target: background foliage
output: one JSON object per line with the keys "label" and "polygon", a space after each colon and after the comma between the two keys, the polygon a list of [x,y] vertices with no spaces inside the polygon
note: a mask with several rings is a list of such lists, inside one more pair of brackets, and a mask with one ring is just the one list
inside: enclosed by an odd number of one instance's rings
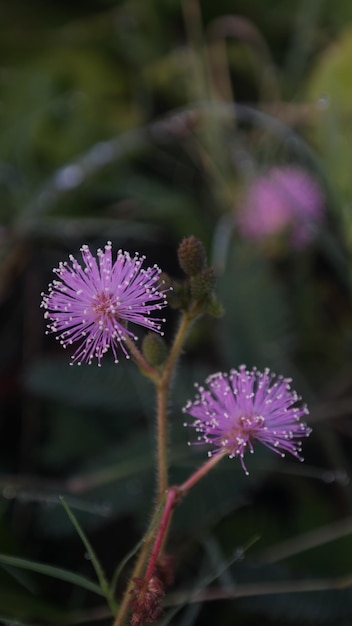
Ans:
{"label": "background foliage", "polygon": [[[226,310],[222,320],[204,318],[191,336],[175,382],[171,413],[172,477],[177,482],[204,458],[197,448],[189,449],[180,409],[193,393],[193,384],[213,372],[245,364],[271,368],[294,379],[294,385],[310,406],[313,434],[305,446],[306,464],[281,460],[259,448],[249,462],[250,477],[244,477],[238,462],[224,462],[177,511],[171,544],[177,555],[177,576],[170,607],[179,593],[217,581],[222,588],[257,584],[255,596],[189,605],[185,594],[179,609],[167,609],[161,623],[182,624],[264,624],[351,624],[352,495],[351,478],[352,343],[351,278],[352,231],[351,120],[352,4],[346,0],[279,1],[207,0],[102,0],[53,2],[14,0],[0,3],[0,120],[0,298],[1,497],[0,552],[21,561],[0,560],[0,619],[7,624],[47,624],[110,623],[109,613],[99,596],[77,585],[26,569],[24,559],[46,563],[94,580],[92,565],[58,498],[63,495],[90,539],[109,577],[146,528],[153,491],[154,401],[150,385],[123,358],[118,366],[68,368],[68,356],[44,330],[39,298],[51,277],[51,268],[86,242],[95,248],[112,238],[115,249],[137,250],[177,278],[176,247],[182,237],[194,234],[204,241],[218,276],[218,292]],[[295,164],[306,168],[319,181],[325,196],[325,219],[317,237],[306,249],[294,250],[286,240],[254,244],[241,238],[234,224],[243,188],[249,179],[269,165]],[[169,311],[166,335],[172,335],[177,316]],[[325,581],[325,587],[313,591],[308,582]],[[290,582],[291,590],[281,589],[282,580]]]}

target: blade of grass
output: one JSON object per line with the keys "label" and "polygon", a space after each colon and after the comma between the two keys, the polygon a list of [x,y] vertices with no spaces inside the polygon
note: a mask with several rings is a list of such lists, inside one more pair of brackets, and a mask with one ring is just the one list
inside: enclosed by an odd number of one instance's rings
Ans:
{"label": "blade of grass", "polygon": [[86,578],[64,569],[42,563],[8,555],[0,554],[0,564],[3,564],[19,568],[36,572],[48,576],[68,582],[102,596],[105,595],[100,586]]}
{"label": "blade of grass", "polygon": [[103,595],[106,599],[107,603],[113,614],[116,614],[117,610],[117,605],[114,598],[109,584],[99,560],[93,548],[77,519],[63,497],[60,497],[60,501],[66,512],[72,524],[80,538],[89,556],[93,566]]}
{"label": "blade of grass", "polygon": [[126,555],[122,560],[117,567],[115,571],[111,582],[110,589],[111,593],[114,594],[119,576],[128,562],[137,552],[143,543],[144,541],[144,536]]}

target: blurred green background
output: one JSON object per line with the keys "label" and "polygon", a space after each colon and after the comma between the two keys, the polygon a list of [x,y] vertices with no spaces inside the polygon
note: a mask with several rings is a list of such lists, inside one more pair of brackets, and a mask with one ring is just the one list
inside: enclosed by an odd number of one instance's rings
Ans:
{"label": "blurred green background", "polygon": [[[177,609],[166,609],[161,624],[266,626],[297,624],[352,625],[352,491],[351,484],[352,422],[352,202],[352,4],[347,0],[265,0],[129,0],[52,1],[14,0],[0,2],[0,346],[0,480],[1,484],[0,553],[50,564],[94,579],[91,563],[58,498],[63,494],[90,539],[108,575],[139,539],[149,520],[154,484],[154,401],[152,388],[124,358],[117,367],[107,358],[102,367],[68,367],[69,355],[46,333],[40,302],[58,262],[88,243],[93,251],[111,238],[115,248],[141,252],[175,278],[180,277],[175,250],[181,238],[192,234],[203,240],[218,277],[217,291],[226,311],[223,319],[202,318],[191,335],[174,384],[170,439],[173,481],[181,480],[204,460],[205,451],[188,447],[181,408],[194,393],[193,383],[216,371],[241,365],[266,367],[293,379],[293,385],[309,405],[313,435],[304,444],[305,464],[284,460],[261,448],[248,460],[249,477],[245,477],[237,461],[224,461],[177,510],[169,547],[177,554],[175,591],[206,587],[207,581],[226,589],[239,588],[238,599],[188,604],[186,594]],[[318,229],[305,247],[294,246],[286,232],[252,241],[241,234],[236,221],[250,182],[273,167],[301,167],[318,184],[325,201]],[[0,622],[6,624],[109,624],[112,620],[100,597],[76,586],[0,560]],[[170,342],[177,320],[176,311],[167,311],[166,339]],[[248,598],[240,594],[247,584],[256,584],[257,593]],[[283,594],[282,580],[292,586]]]}

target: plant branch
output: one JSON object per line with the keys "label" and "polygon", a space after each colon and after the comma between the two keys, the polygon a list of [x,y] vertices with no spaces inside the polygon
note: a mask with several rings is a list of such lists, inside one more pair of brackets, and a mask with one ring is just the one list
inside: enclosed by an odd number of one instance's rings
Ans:
{"label": "plant branch", "polygon": [[167,492],[166,501],[156,538],[149,561],[145,577],[147,581],[152,576],[162,547],[164,543],[171,518],[172,513],[177,503],[178,492],[177,488],[172,488]]}
{"label": "plant branch", "polygon": [[127,346],[139,368],[142,373],[147,377],[154,381],[158,379],[159,375],[158,371],[146,360],[144,356],[138,348],[135,343],[130,337],[126,335],[124,342]]}
{"label": "plant branch", "polygon": [[[154,521],[156,513],[160,510],[160,505],[168,489],[167,427],[167,414],[168,400],[171,382],[175,367],[191,324],[199,313],[198,307],[194,307],[183,313],[163,371],[160,373],[151,366],[130,339],[126,342],[141,371],[147,375],[153,380],[156,388],[157,402],[157,502],[153,517]],[[178,488],[172,488],[167,494],[167,503],[157,533],[150,532],[139,555],[122,600],[113,626],[123,626],[129,609],[130,595],[136,578],[140,578],[149,556],[153,538],[157,536],[147,570],[148,573],[153,569],[166,538],[171,514],[176,503],[176,496]]]}
{"label": "plant branch", "polygon": [[168,402],[171,383],[176,364],[179,357],[190,326],[196,314],[193,310],[182,314],[181,320],[162,373],[156,383],[157,403],[157,475],[158,479],[157,492],[157,502],[159,502],[168,488],[168,465],[167,450],[168,446],[167,435],[167,420]]}
{"label": "plant branch", "polygon": [[156,506],[147,532],[145,536],[144,543],[137,560],[131,575],[114,621],[113,626],[123,626],[125,622],[129,609],[129,606],[131,598],[131,591],[133,590],[135,583],[135,579],[141,577],[144,568],[150,552],[153,539],[158,531],[155,527],[158,520],[158,517],[161,513],[164,502],[161,504]]}
{"label": "plant branch", "polygon": [[198,482],[228,453],[224,450],[224,452],[217,453],[212,456],[199,468],[182,484],[178,488],[180,495],[184,495]]}

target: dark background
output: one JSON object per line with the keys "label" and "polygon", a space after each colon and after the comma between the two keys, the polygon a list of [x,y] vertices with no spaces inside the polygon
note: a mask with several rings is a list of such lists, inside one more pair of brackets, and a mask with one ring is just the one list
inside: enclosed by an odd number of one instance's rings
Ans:
{"label": "dark background", "polygon": [[[107,357],[102,367],[68,367],[69,356],[45,330],[40,302],[56,264],[88,242],[93,251],[111,238],[116,249],[137,250],[175,277],[180,275],[175,251],[181,238],[193,234],[203,240],[218,276],[217,291],[226,311],[222,320],[204,317],[192,332],[174,384],[170,440],[173,482],[184,478],[206,458],[201,448],[189,448],[181,408],[194,393],[193,383],[212,373],[241,365],[266,367],[293,379],[293,385],[309,405],[313,434],[304,444],[305,463],[280,458],[259,447],[248,460],[249,478],[244,475],[238,461],[225,460],[178,509],[170,539],[170,551],[176,553],[176,590],[205,586],[206,577],[223,587],[256,583],[258,594],[250,597],[185,606],[177,613],[166,610],[163,622],[182,626],[206,624],[276,625],[302,624],[351,625],[352,498],[351,481],[352,340],[351,277],[352,231],[351,197],[352,95],[352,4],[347,0],[296,2],[289,0],[231,0],[37,1],[0,1],[0,482],[1,486],[0,553],[61,567],[94,579],[91,562],[58,499],[62,493],[79,520],[109,576],[145,530],[154,498],[154,402],[152,386],[124,359],[116,366]],[[285,237],[253,244],[240,237],[234,225],[243,186],[249,177],[271,165],[299,164],[318,180],[325,197],[325,216],[316,238],[304,249],[294,249]],[[68,583],[6,563],[0,560],[0,618],[4,624],[109,624],[111,620],[102,599]],[[166,338],[170,342],[178,316],[174,311],[167,311]],[[230,33],[224,50],[215,45],[215,33]],[[325,581],[325,591],[311,591],[313,581]],[[279,593],[282,580],[291,583],[291,593]],[[275,584],[271,594],[264,588],[268,582]]]}

